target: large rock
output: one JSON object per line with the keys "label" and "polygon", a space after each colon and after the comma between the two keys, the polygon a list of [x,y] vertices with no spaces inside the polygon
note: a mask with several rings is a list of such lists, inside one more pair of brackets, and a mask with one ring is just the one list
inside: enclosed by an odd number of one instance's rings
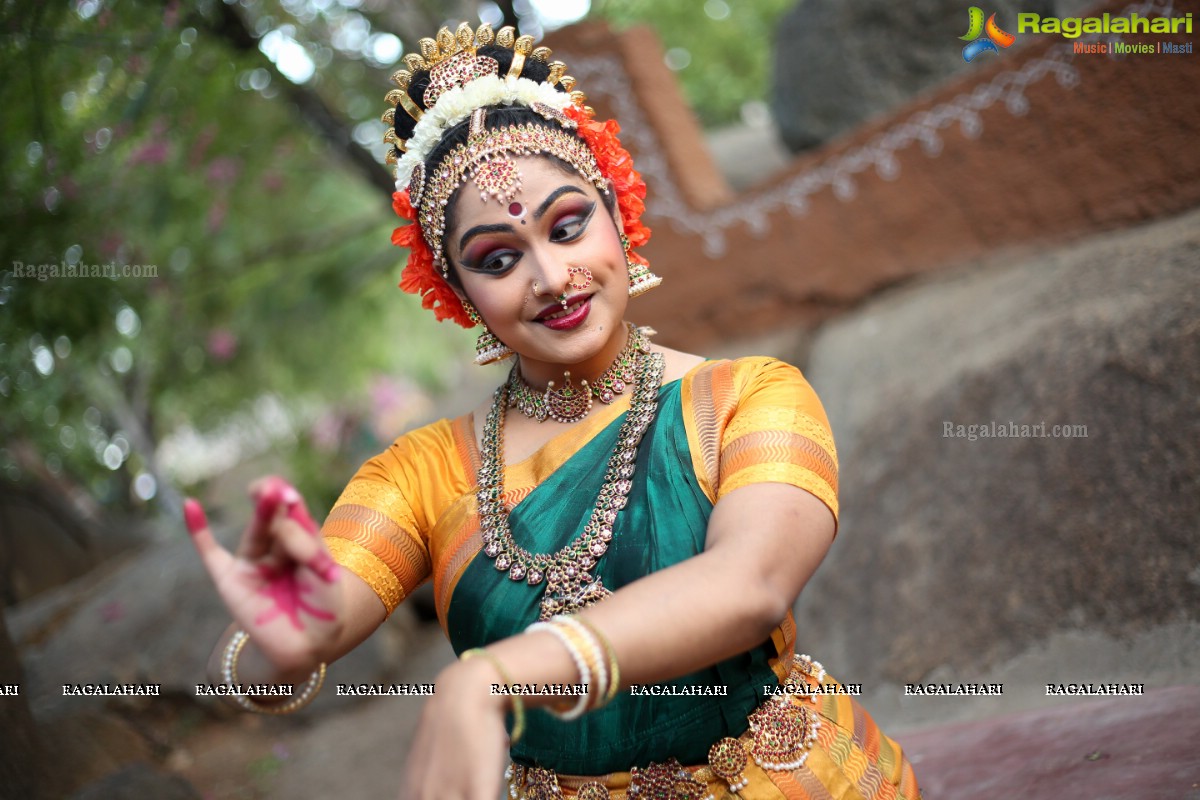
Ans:
{"label": "large rock", "polygon": [[202,800],[202,795],[185,780],[175,775],[160,771],[145,763],[139,762],[117,771],[71,795],[70,800]]}
{"label": "large rock", "polygon": [[[1200,211],[1010,263],[976,265],[968,272],[897,291],[823,328],[814,344],[807,374],[826,404],[839,447],[843,512],[839,538],[799,603],[800,644],[848,681],[909,683],[934,673],[970,679],[1058,631],[1093,630],[1119,636],[1200,617]],[[958,425],[1002,425],[1087,426],[1071,438],[954,438]]]}
{"label": "large rock", "polygon": [[[948,0],[919,0],[905,4],[875,0],[805,0],[781,17],[774,45],[771,104],[784,141],[795,151],[814,147],[839,134],[972,66],[963,59],[961,36],[969,32],[966,5]],[[996,13],[1000,28],[1016,34],[1016,13],[1066,14],[1088,4],[1083,0],[1030,0],[1021,3],[998,0],[983,8],[987,14]],[[995,53],[986,53],[983,59],[1000,57]]]}

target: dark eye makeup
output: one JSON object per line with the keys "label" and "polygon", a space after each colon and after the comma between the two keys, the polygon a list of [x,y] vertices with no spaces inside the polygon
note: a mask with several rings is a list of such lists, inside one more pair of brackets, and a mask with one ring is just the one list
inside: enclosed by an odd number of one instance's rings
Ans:
{"label": "dark eye makeup", "polygon": [[[461,261],[463,268],[479,273],[499,276],[507,273],[518,263],[522,254],[519,248],[496,246],[498,242],[485,242],[478,243],[482,246],[467,249],[462,253]],[[576,201],[567,206],[555,219],[549,233],[549,239],[552,243],[563,244],[574,242],[584,234],[594,214],[597,204],[593,202],[580,202]],[[492,233],[513,233],[512,227],[504,226],[505,231],[488,231]]]}

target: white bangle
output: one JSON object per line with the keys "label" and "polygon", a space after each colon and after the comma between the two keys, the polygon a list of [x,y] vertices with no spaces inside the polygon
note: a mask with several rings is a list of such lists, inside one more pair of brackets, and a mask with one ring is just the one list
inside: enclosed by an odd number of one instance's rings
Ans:
{"label": "white bangle", "polygon": [[597,706],[602,704],[609,688],[608,675],[605,660],[606,655],[595,635],[586,627],[572,616],[559,614],[551,618],[551,623],[557,622],[562,625],[567,625],[580,634],[592,650],[597,668],[597,682],[595,696]]}
{"label": "white bangle", "polygon": [[[583,655],[571,640],[567,633],[559,627],[546,622],[537,622],[527,627],[525,633],[531,633],[542,630],[550,632],[563,643],[575,663],[580,675],[581,683],[590,687],[591,679],[591,674]],[[586,710],[590,699],[589,694],[585,693],[580,695],[574,707],[567,711],[562,712],[549,708],[545,709],[556,717],[565,721],[575,720],[582,716]]]}
{"label": "white bangle", "polygon": [[245,631],[237,630],[231,638],[223,653],[221,677],[224,683],[234,689],[235,693],[230,696],[238,706],[245,710],[258,713],[279,715],[291,713],[302,708],[310,703],[323,685],[326,673],[326,664],[322,663],[312,674],[299,695],[288,701],[277,705],[267,705],[258,703],[238,691],[240,686],[236,668],[238,658],[242,650],[249,641],[249,636]]}

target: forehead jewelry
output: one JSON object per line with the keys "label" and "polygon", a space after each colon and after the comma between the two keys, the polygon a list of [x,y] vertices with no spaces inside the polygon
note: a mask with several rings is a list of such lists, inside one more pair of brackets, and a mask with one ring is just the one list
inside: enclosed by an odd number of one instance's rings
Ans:
{"label": "forehead jewelry", "polygon": [[[481,201],[486,202],[489,196],[502,203],[510,201],[521,188],[521,174],[514,161],[502,151],[496,157],[477,165],[471,173],[471,178],[479,189]],[[486,135],[486,108],[477,108],[472,112],[467,143],[477,144],[483,141]]]}
{"label": "forehead jewelry", "polygon": [[409,198],[419,198],[417,211],[422,233],[433,257],[434,265],[445,277],[448,271],[443,252],[446,207],[457,188],[469,177],[485,202],[490,197],[509,205],[521,187],[521,177],[513,158],[541,154],[549,155],[571,164],[577,173],[603,193],[608,194],[608,186],[588,145],[569,129],[547,127],[531,123],[488,130],[485,125],[486,111],[481,107],[472,111],[467,143],[455,146],[434,169],[414,170],[410,175]]}

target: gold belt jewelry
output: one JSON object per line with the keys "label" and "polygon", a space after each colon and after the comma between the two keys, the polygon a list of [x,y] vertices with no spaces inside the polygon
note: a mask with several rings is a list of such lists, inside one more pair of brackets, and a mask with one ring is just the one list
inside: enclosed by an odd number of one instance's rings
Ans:
{"label": "gold belt jewelry", "polygon": [[[815,709],[806,707],[805,702],[816,704],[818,693],[811,688],[813,683],[819,685],[825,676],[824,667],[806,655],[795,655],[791,671],[782,686],[782,693],[774,695],[758,706],[748,717],[749,728],[738,738],[726,737],[710,746],[707,765],[685,768],[675,758],[628,770],[628,782],[597,777],[561,775],[552,770],[511,763],[505,773],[511,800],[558,800],[570,797],[582,800],[715,800],[708,788],[709,782],[724,781],[733,793],[749,785],[744,771],[751,759],[764,770],[791,771],[803,765],[816,741],[820,721]],[[791,696],[802,702],[791,702]]]}

